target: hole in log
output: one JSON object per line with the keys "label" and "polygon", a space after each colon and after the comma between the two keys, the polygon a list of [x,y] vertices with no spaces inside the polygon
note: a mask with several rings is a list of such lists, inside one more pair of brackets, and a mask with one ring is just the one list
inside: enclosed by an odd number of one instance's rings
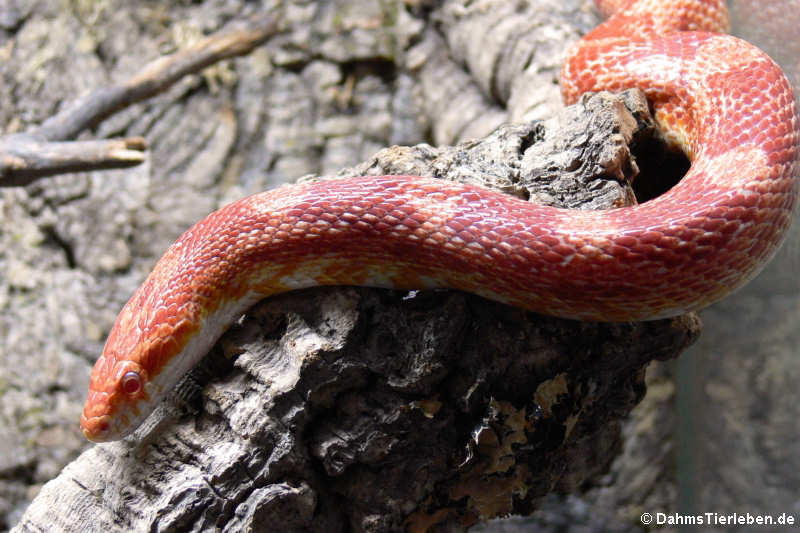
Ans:
{"label": "hole in log", "polygon": [[633,149],[640,172],[637,178],[633,181],[632,186],[638,202],[643,203],[665,193],[679,182],[689,169],[690,163],[687,157],[681,152],[671,149],[663,142],[657,138],[650,138],[643,141]]}

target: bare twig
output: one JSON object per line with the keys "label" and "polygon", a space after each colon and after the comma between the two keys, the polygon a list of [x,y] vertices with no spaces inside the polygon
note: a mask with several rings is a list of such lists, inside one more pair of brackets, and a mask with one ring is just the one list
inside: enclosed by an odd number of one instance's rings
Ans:
{"label": "bare twig", "polygon": [[255,16],[215,33],[186,49],[157,59],[146,65],[141,71],[125,82],[95,90],[47,120],[38,128],[30,132],[0,137],[0,187],[24,185],[43,177],[68,172],[127,167],[143,162],[147,143],[141,138],[134,138],[88,141],[70,141],[83,131],[95,127],[111,115],[133,104],[150,98],[164,91],[184,76],[197,72],[221,60],[246,54],[280,31],[278,12],[272,11]]}
{"label": "bare twig", "polygon": [[132,104],[154,96],[168,88],[182,77],[199,71],[221,60],[246,54],[277,32],[278,26],[274,13],[260,15],[245,22],[238,28],[220,30],[190,47],[170,55],[159,58],[146,65],[141,71],[123,83],[95,90],[68,108],[47,120],[36,133],[49,140],[64,140],[72,138],[81,131],[94,127],[114,113]]}
{"label": "bare twig", "polygon": [[40,178],[70,172],[129,167],[137,165],[144,161],[145,140],[139,137],[120,139],[57,142],[48,142],[27,134],[16,134],[0,138],[0,186],[19,186],[28,184]]}

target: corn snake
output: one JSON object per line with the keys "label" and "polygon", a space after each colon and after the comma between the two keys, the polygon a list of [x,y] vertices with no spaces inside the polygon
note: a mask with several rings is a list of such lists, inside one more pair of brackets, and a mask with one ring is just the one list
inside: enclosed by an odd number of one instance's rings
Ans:
{"label": "corn snake", "polygon": [[571,50],[562,73],[562,91],[568,104],[589,90],[643,89],[667,142],[683,149],[693,164],[684,179],[664,195],[638,206],[599,212],[578,212],[533,205],[498,193],[474,187],[412,176],[374,176],[289,186],[251,196],[220,209],[187,231],[166,253],[120,313],[93,372],[81,424],[86,437],[94,441],[117,440],[133,431],[177,380],[200,359],[231,322],[252,304],[269,295],[309,286],[343,284],[398,288],[456,288],[520,307],[567,318],[608,321],[656,319],[698,309],[712,303],[753,277],[777,249],[789,224],[797,198],[800,149],[797,112],[790,86],[777,66],[751,44],[717,33],[727,29],[727,14],[722,1],[677,0],[673,2],[639,1],[597,2],[616,13]]}

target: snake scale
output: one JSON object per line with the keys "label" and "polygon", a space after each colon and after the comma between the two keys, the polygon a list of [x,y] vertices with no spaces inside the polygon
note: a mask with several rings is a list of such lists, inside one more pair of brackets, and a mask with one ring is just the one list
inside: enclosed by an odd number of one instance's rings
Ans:
{"label": "snake scale", "polygon": [[231,322],[258,300],[273,294],[316,285],[358,285],[409,289],[454,288],[541,313],[584,320],[615,321],[658,319],[705,307],[751,279],[777,250],[790,223],[797,197],[800,168],[800,133],[792,89],[778,66],[754,46],[725,34],[729,19],[723,0],[601,0],[599,6],[614,14],[570,49],[560,80],[565,103],[573,103],[584,91],[643,89],[665,140],[684,151],[692,165],[682,180],[663,195],[638,205],[603,211],[574,211],[536,205],[478,187],[413,176],[372,176],[285,186],[231,203],[197,223],[171,246],[120,313],[93,372],[81,423],[86,438],[99,442],[122,438],[137,428],[175,383],[199,361]]}

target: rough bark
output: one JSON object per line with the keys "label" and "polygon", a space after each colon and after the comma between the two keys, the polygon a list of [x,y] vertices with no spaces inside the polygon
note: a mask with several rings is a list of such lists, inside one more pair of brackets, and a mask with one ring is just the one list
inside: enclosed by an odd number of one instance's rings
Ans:
{"label": "rough bark", "polygon": [[[540,316],[453,291],[402,292],[373,289],[313,289],[270,299],[250,310],[149,425],[125,442],[93,447],[42,489],[15,531],[137,531],[159,529],[247,531],[462,531],[479,521],[510,514],[529,514],[550,491],[570,492],[606,469],[621,447],[621,422],[645,394],[644,370],[649,361],[673,358],[696,338],[700,325],[694,315],[640,324],[590,324]],[[588,97],[547,122],[501,127],[486,138],[447,148],[417,147],[388,149],[342,175],[408,172],[480,184],[557,205],[581,208],[607,208],[631,203],[630,181],[638,170],[627,147],[653,132],[642,93],[628,92],[620,98],[603,93]]]}
{"label": "rough bark", "polygon": [[[82,450],[88,448],[76,427],[89,370],[120,307],[173,238],[209,211],[235,198],[305,174],[331,174],[391,144],[452,144],[466,138],[485,136],[502,122],[547,117],[559,106],[556,81],[561,55],[569,43],[597,22],[588,0],[389,2],[343,0],[321,2],[287,1],[287,33],[243,58],[223,63],[180,81],[169,91],[107,120],[91,133],[99,140],[120,135],[146,138],[151,150],[144,165],[124,171],[82,173],[54,178],[46,184],[0,192],[0,530],[14,525],[39,488]],[[535,517],[490,523],[480,531],[641,531],[640,512],[678,510],[679,487],[685,500],[699,494],[698,510],[739,508],[744,501],[775,510],[789,507],[796,492],[795,469],[779,466],[796,462],[792,418],[794,367],[798,249],[796,243],[768,273],[732,300],[734,312],[707,313],[708,320],[727,325],[704,345],[716,358],[681,358],[698,393],[696,404],[679,399],[681,422],[702,413],[693,426],[677,424],[670,366],[651,365],[647,375],[650,392],[623,427],[623,445],[608,474],[593,478],[568,496],[550,494]],[[0,123],[5,134],[29,130],[90,91],[131,77],[155,57],[183,49],[235,19],[272,6],[272,2],[76,2],[11,0],[0,4]],[[695,464],[678,464],[683,487],[675,484],[675,434],[684,457],[701,450]],[[771,19],[793,29],[790,15]],[[793,41],[779,38],[779,50],[789,50]],[[788,55],[789,66],[797,73],[797,56]],[[768,35],[786,37],[778,28]],[[754,2],[756,15],[765,2]],[[109,492],[99,498],[121,498]]]}
{"label": "rough bark", "polygon": [[[288,2],[285,21],[288,31],[246,57],[223,63],[177,82],[168,92],[125,110],[99,125],[93,133],[99,139],[121,135],[146,138],[150,149],[146,164],[126,171],[66,175],[22,189],[3,189],[0,231],[0,351],[0,395],[0,528],[17,524],[28,501],[80,451],[89,447],[76,428],[88,373],[119,308],[167,246],[183,230],[218,205],[303,174],[330,174],[391,144],[412,144],[430,135],[437,144],[485,134],[511,117],[544,116],[558,106],[555,82],[561,54],[569,42],[593,24],[590,10],[576,2],[546,1],[518,5],[519,11],[507,11],[508,2],[403,3],[395,13],[387,3],[347,1],[333,2]],[[0,5],[0,76],[0,122],[8,134],[42,124],[65,104],[97,88],[130,78],[155,57],[183,49],[235,19],[272,6],[238,2],[161,4],[124,2],[66,4],[41,0],[35,3],[13,2]],[[472,34],[502,22],[501,11],[512,21],[505,46],[462,47]],[[484,93],[485,80],[502,87],[517,87],[515,103],[502,101],[496,92]],[[452,153],[438,165],[477,173]],[[460,106],[469,94],[481,95],[479,113]],[[665,463],[637,461],[633,468],[659,472]],[[504,145],[485,146],[484,152],[503,151]],[[503,175],[501,167],[488,169],[488,175]],[[652,486],[636,494],[656,494]]]}
{"label": "rough bark", "polygon": [[202,388],[195,412],[170,417],[142,440],[93,447],[44,487],[14,531],[142,531],[146,530],[299,531],[462,531],[478,520],[511,513],[528,514],[550,490],[573,492],[588,478],[604,471],[621,447],[620,423],[644,393],[643,369],[651,359],[673,357],[699,332],[693,316],[658,323],[599,326],[538,317],[462,294],[402,294],[361,289],[321,289],[269,300],[251,311],[236,331],[229,334],[194,377]]}

